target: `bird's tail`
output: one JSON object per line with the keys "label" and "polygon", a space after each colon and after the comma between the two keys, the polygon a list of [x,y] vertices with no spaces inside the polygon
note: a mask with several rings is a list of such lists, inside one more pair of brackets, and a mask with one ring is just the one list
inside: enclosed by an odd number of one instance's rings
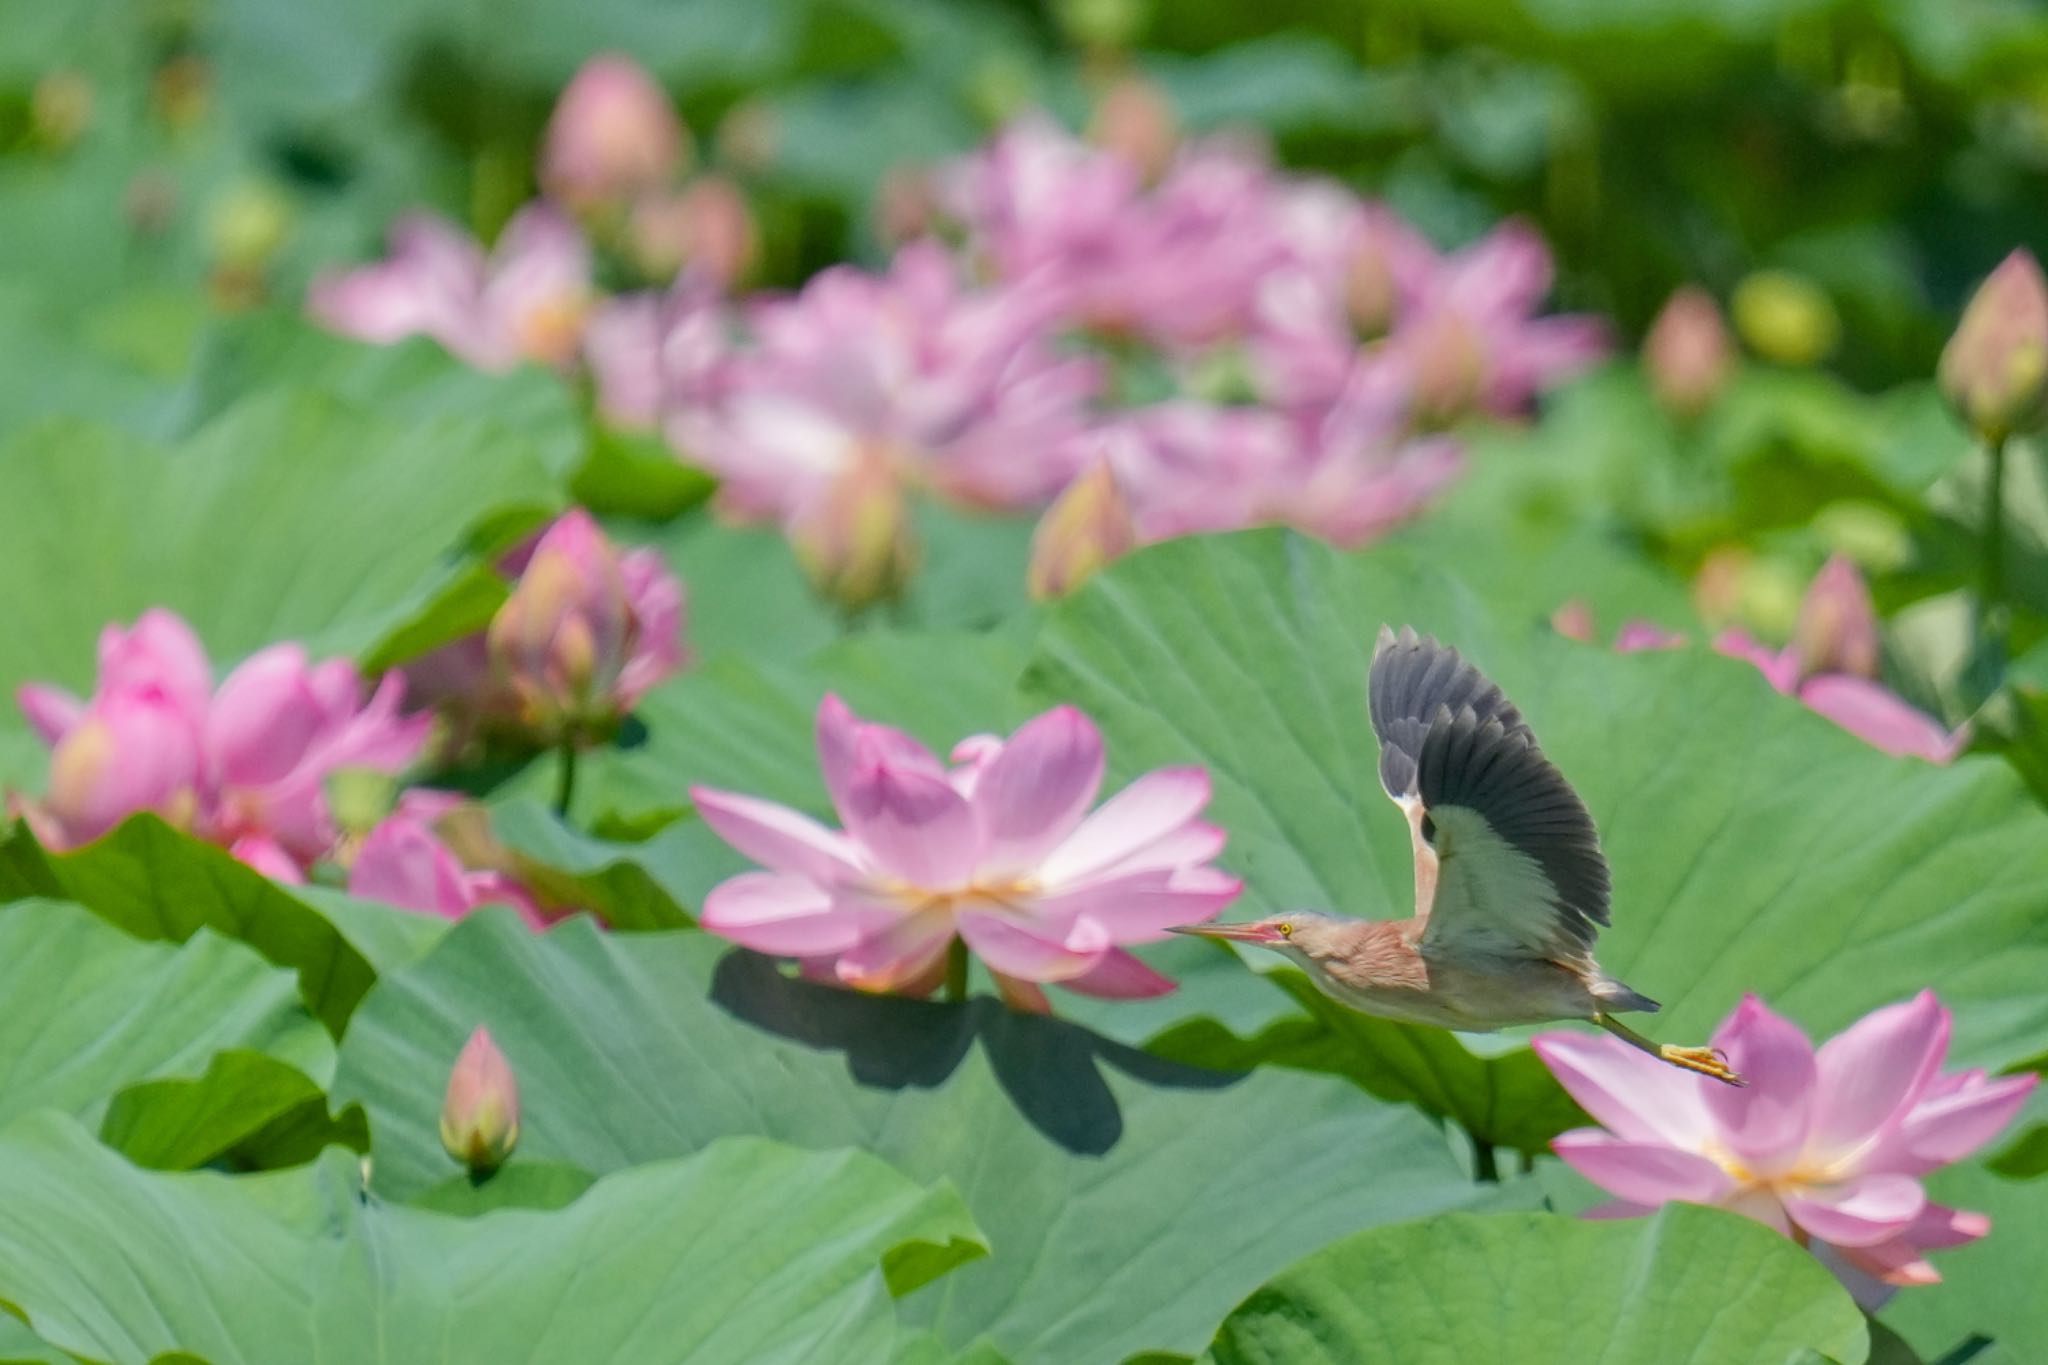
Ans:
{"label": "bird's tail", "polygon": [[1645,996],[1619,981],[1608,977],[1603,977],[1591,987],[1593,995],[1613,1010],[1653,1013],[1661,1009],[1659,1002]]}

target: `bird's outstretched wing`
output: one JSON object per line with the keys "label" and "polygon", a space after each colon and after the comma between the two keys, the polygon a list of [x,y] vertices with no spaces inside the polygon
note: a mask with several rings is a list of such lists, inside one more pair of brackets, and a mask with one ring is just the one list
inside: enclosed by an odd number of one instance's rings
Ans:
{"label": "bird's outstretched wing", "polygon": [[1398,636],[1383,627],[1371,670],[1368,694],[1372,721],[1382,747],[1380,774],[1390,796],[1410,815],[1418,862],[1434,859],[1434,869],[1418,869],[1418,916],[1428,919],[1421,943],[1423,952],[1463,951],[1570,961],[1588,956],[1599,927],[1609,924],[1610,876],[1593,821],[1575,792],[1544,755],[1517,708],[1457,651],[1405,628]]}

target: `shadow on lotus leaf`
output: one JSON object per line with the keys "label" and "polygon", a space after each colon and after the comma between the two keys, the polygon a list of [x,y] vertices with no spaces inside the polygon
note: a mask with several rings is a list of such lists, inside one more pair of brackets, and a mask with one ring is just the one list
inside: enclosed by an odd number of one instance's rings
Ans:
{"label": "shadow on lotus leaf", "polygon": [[942,1003],[862,994],[793,978],[763,956],[737,949],[718,962],[710,993],[712,1001],[741,1020],[795,1042],[844,1054],[851,1075],[862,1084],[890,1089],[936,1088],[949,1081],[978,1041],[995,1078],[1021,1115],[1048,1139],[1077,1154],[1101,1155],[1113,1148],[1123,1133],[1122,1114],[1108,1074],[1113,1071],[1135,1083],[1160,1088],[1213,1091],[1237,1083],[1243,1076],[1179,1064],[1118,1044],[1067,1021],[1016,1012],[988,996],[961,1003]]}

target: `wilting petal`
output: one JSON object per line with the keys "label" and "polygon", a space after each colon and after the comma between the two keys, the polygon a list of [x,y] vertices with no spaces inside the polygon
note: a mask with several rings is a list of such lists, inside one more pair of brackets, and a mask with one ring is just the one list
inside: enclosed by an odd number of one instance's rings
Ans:
{"label": "wilting petal", "polygon": [[1171,833],[1198,816],[1209,800],[1211,787],[1207,771],[1194,767],[1158,769],[1139,778],[1084,819],[1072,834],[1047,856],[1040,870],[1042,881],[1049,885],[1066,885],[1107,867]]}
{"label": "wilting petal", "polygon": [[1242,881],[1210,866],[1147,870],[1090,882],[1034,899],[1034,911],[1052,918],[1085,916],[1101,924],[1116,943],[1134,943],[1161,940],[1171,928],[1213,919],[1241,893]]}
{"label": "wilting petal", "polygon": [[873,733],[875,726],[864,732],[857,746],[855,767],[841,812],[849,832],[880,869],[918,888],[945,891],[962,886],[974,873],[979,853],[980,830],[972,807],[942,775],[917,768],[896,766],[889,756],[887,740]]}
{"label": "wilting petal", "polygon": [[1048,711],[1021,727],[981,769],[974,785],[973,805],[983,832],[982,869],[995,875],[1030,870],[1077,826],[1098,792],[1105,767],[1101,733],[1085,715],[1069,705]]}
{"label": "wilting petal", "polygon": [[1154,970],[1134,955],[1119,948],[1112,948],[1105,951],[1093,967],[1060,983],[1065,989],[1100,998],[1121,999],[1152,998],[1170,993],[1177,988],[1175,982]]}
{"label": "wilting petal", "polygon": [[1876,1010],[1824,1044],[1817,1054],[1817,1087],[1813,1104],[1813,1124],[1808,1139],[1808,1157],[1827,1163],[1877,1140],[1888,1126],[1905,1117],[1906,1110],[1939,1067],[1948,1045],[1951,1017],[1929,990],[1910,1001]]}
{"label": "wilting petal", "polygon": [[1783,1195],[1785,1206],[1794,1223],[1819,1239],[1840,1247],[1866,1247],[1900,1235],[1919,1217],[1927,1201],[1918,1180],[1894,1173],[1858,1176],[1836,1184],[1800,1187]]}
{"label": "wilting petal", "polygon": [[758,872],[741,874],[720,884],[707,895],[700,920],[702,928],[759,952],[796,957],[824,956],[845,951],[905,917],[899,909],[855,898],[838,897],[802,876]]}
{"label": "wilting petal", "polygon": [[1108,945],[1107,936],[1096,926],[1079,923],[1063,935],[1047,936],[1047,926],[1025,923],[998,913],[965,909],[958,913],[959,932],[971,950],[994,970],[1025,980],[1041,982],[1065,981],[1089,970]]}
{"label": "wilting petal", "polygon": [[35,684],[25,684],[17,690],[16,697],[20,708],[32,727],[46,745],[55,746],[86,713],[86,703],[62,689]]}
{"label": "wilting petal", "polygon": [[903,915],[897,922],[839,955],[834,969],[840,981],[857,989],[880,992],[897,991],[925,983],[934,973],[943,971],[946,952],[955,935],[953,916],[941,910]]}
{"label": "wilting petal", "polygon": [[1750,994],[1716,1032],[1713,1042],[1727,1055],[1730,1066],[1748,1081],[1744,1088],[1716,1085],[1706,1087],[1704,1101],[1724,1142],[1748,1168],[1767,1178],[1788,1169],[1801,1153],[1809,1130],[1817,1069],[1812,1045],[1801,1031]]}
{"label": "wilting petal", "polygon": [[1814,711],[1888,754],[1918,757],[1941,765],[1953,761],[1966,739],[1961,733],[1953,733],[1874,681],[1845,675],[1826,675],[1810,679],[1799,688],[1800,699]]}
{"label": "wilting petal", "polygon": [[1719,1165],[1705,1157],[1654,1142],[1631,1142],[1597,1129],[1579,1129],[1561,1135],[1551,1143],[1556,1154],[1586,1178],[1611,1193],[1637,1204],[1658,1205],[1674,1200],[1708,1204],[1717,1203],[1733,1190],[1733,1181]]}
{"label": "wilting petal", "polygon": [[1701,1097],[1700,1080],[1615,1038],[1563,1032],[1544,1033],[1531,1040],[1534,1051],[1574,1100],[1592,1117],[1619,1138],[1640,1143],[1660,1143],[1697,1151],[1713,1133],[1712,1123]]}
{"label": "wilting petal", "polygon": [[1775,690],[1790,695],[1798,686],[1798,657],[1790,650],[1781,652],[1771,650],[1740,629],[1728,629],[1714,639],[1712,647],[1717,652],[1730,657],[1747,660],[1760,670]]}
{"label": "wilting petal", "polygon": [[737,851],[768,868],[802,875],[824,886],[856,878],[861,870],[856,851],[849,838],[790,808],[769,801],[702,787],[692,787],[689,792],[699,815],[709,827]]}
{"label": "wilting petal", "polygon": [[1924,1096],[1905,1117],[1897,1132],[1875,1159],[1889,1169],[1901,1169],[1912,1175],[1965,1158],[1995,1138],[2010,1123],[2040,1080],[2037,1074],[2023,1074],[1987,1080],[1979,1076],[1970,1083],[1937,1095]]}

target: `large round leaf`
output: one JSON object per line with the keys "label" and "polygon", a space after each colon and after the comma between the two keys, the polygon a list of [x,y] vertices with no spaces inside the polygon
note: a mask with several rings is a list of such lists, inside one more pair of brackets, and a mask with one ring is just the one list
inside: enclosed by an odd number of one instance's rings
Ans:
{"label": "large round leaf", "polygon": [[1734,1214],[1674,1204],[1651,1220],[1577,1222],[1548,1214],[1453,1215],[1361,1233],[1291,1267],[1232,1311],[1204,1360],[1209,1365],[1451,1365],[1510,1358],[1519,1365],[1654,1361],[1662,1365],[1805,1365],[1816,1354],[1844,1365],[1862,1365],[1868,1350],[1867,1330],[1854,1303],[1828,1272],[1796,1244]]}
{"label": "large round leaf", "polygon": [[[1171,762],[1204,762],[1217,780],[1213,817],[1232,832],[1225,861],[1248,877],[1244,912],[1308,905],[1371,917],[1406,916],[1412,901],[1406,827],[1380,789],[1363,691],[1374,636],[1382,623],[1409,623],[1459,646],[1505,688],[1598,821],[1615,880],[1614,926],[1599,941],[1602,964],[1667,1007],[1655,1026],[1661,1037],[1694,1042],[1750,990],[1820,1034],[1833,1033],[1875,1006],[1933,985],[1957,1014],[1957,1059],[2002,1065],[2048,1047],[2048,895],[2048,819],[2004,764],[1974,757],[1947,768],[1883,755],[1767,687],[1753,667],[1699,650],[1618,656],[1485,611],[1486,583],[1465,592],[1395,550],[1348,557],[1290,535],[1258,533],[1169,543],[1112,567],[1043,628],[1028,683],[1042,698],[1077,701],[1103,724],[1116,775]],[[1149,1011],[1152,1027],[1207,1007],[1207,974]]]}
{"label": "large round leaf", "polygon": [[246,1049],[323,1078],[332,1067],[332,1049],[326,1034],[300,1005],[296,980],[243,945],[202,930],[180,945],[138,941],[75,905],[49,901],[28,901],[0,908],[0,995],[8,1004],[0,1016],[0,1055],[8,1059],[0,1081],[0,1124],[37,1108],[57,1108],[95,1121],[110,1099],[129,1085],[157,1078],[195,1076],[223,1049]]}
{"label": "large round leaf", "polygon": [[165,1352],[187,1350],[214,1365],[267,1365],[287,1361],[437,1360],[451,1365],[616,1360],[660,1365],[741,1361],[871,1361],[885,1356],[896,1333],[884,1281],[903,1291],[979,1252],[979,1239],[954,1194],[923,1189],[864,1153],[807,1153],[755,1139],[723,1142],[687,1159],[647,1166],[600,1181],[570,1206],[551,1212],[504,1210],[471,1219],[387,1205],[363,1196],[359,1160],[340,1150],[301,1170],[244,1178],[139,1172],[58,1115],[35,1115],[0,1136],[0,1293],[45,1340],[93,1360],[140,1365]]}
{"label": "large round leaf", "polygon": [[866,997],[788,979],[763,960],[691,932],[606,936],[575,920],[539,938],[499,911],[468,918],[419,966],[386,975],[350,1024],[334,1095],[362,1102],[372,1119],[376,1187],[394,1198],[419,1195],[446,1173],[434,1126],[448,1065],[472,1028],[487,1023],[517,1070],[526,1106],[521,1154],[605,1171],[695,1149],[723,1134],[759,1134],[808,1146],[861,1145],[923,1180],[951,1179],[995,1251],[906,1306],[956,1349],[984,1334],[1018,1363],[1116,1361],[1139,1349],[1199,1349],[1227,1305],[1285,1263],[1355,1228],[1457,1205],[1474,1197],[1446,1146],[1424,1121],[1334,1080],[1268,1069],[1245,1079],[1175,1065],[1115,1046],[1066,1022],[1013,1014],[987,999],[966,1007]]}
{"label": "large round leaf", "polygon": [[[474,416],[408,420],[380,417],[317,393],[267,393],[235,408],[174,449],[160,449],[105,429],[77,423],[46,423],[0,446],[0,581],[35,587],[13,601],[0,646],[0,694],[30,680],[88,688],[94,671],[93,641],[105,623],[130,621],[150,606],[169,606],[187,617],[221,666],[271,642],[300,638],[317,654],[366,653],[451,595],[451,620],[415,643],[419,649],[474,625],[481,604],[452,555],[486,519],[540,517],[556,496],[541,460],[513,430]],[[39,752],[19,720],[0,722],[0,775],[28,786],[39,782]]]}

